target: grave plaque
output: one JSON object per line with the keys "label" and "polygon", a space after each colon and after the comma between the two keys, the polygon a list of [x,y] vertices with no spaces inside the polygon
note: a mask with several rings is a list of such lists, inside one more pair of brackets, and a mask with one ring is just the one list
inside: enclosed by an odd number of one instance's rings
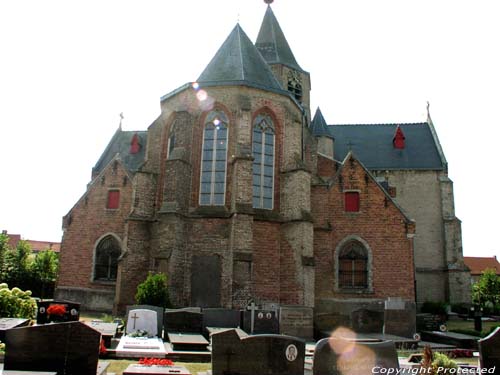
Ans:
{"label": "grave plaque", "polygon": [[304,341],[293,337],[281,335],[266,335],[248,336],[235,329],[219,332],[212,335],[212,371],[213,375],[235,374],[242,375],[268,374],[279,375],[304,375],[305,345]]}
{"label": "grave plaque", "polygon": [[150,337],[154,337],[158,335],[157,315],[155,311],[143,309],[135,309],[129,311],[126,329],[127,334],[139,331],[146,331]]}
{"label": "grave plaque", "polygon": [[416,315],[416,327],[418,332],[427,331],[439,331],[441,326],[446,323],[446,316],[430,314],[431,313],[422,313]]}
{"label": "grave plaque", "polygon": [[151,374],[164,375],[174,374],[179,375],[191,375],[188,369],[182,366],[147,366],[135,364],[131,364],[124,370],[123,375],[147,375]]}
{"label": "grave plaque", "polygon": [[37,324],[45,324],[51,322],[62,322],[79,321],[80,315],[80,304],[75,302],[68,301],[62,300],[52,300],[48,301],[37,301]]}
{"label": "grave plaque", "polygon": [[156,312],[157,330],[156,329],[158,338],[159,337],[163,337],[162,333],[163,331],[163,322],[164,308],[156,306],[150,305],[130,305],[126,307],[126,317],[125,321],[127,322],[128,320],[129,312],[132,310],[140,309],[147,310],[151,310]]}
{"label": "grave plaque", "polygon": [[206,330],[207,327],[222,328],[236,328],[241,326],[241,311],[237,310],[218,308],[207,308],[203,310],[203,326]]}
{"label": "grave plaque", "polygon": [[168,339],[172,346],[173,350],[178,351],[206,351],[209,343],[205,338],[205,337],[199,334],[173,333],[168,333]]}
{"label": "grave plaque", "polygon": [[120,341],[116,349],[116,357],[135,358],[147,357],[156,358],[165,358],[166,352],[162,339],[156,337],[152,338],[144,337],[135,337],[123,336]]}
{"label": "grave plaque", "polygon": [[313,339],[313,310],[312,308],[297,306],[283,306],[280,308],[279,321],[279,329],[281,334],[298,337],[305,339]]}
{"label": "grave plaque", "polygon": [[[245,311],[242,313],[244,314],[243,327],[244,331],[254,334],[279,334],[280,332],[279,322],[276,311],[273,311],[256,309],[255,310]],[[252,313],[253,315],[253,328],[252,325]]]}
{"label": "grave plaque", "polygon": [[164,329],[166,333],[194,333],[201,334],[203,325],[203,314],[194,312],[181,310],[179,311],[170,311],[165,311],[164,318]]}
{"label": "grave plaque", "polygon": [[383,333],[386,334],[412,338],[416,332],[416,306],[414,302],[410,302],[397,299],[393,299],[389,298],[385,303],[384,320],[384,326]]}
{"label": "grave plaque", "polygon": [[337,338],[326,338],[319,341],[316,345],[313,363],[313,375],[320,375],[366,374],[372,374],[375,370],[379,373],[387,373],[387,369],[393,369],[395,374],[399,366],[396,348],[393,341],[371,342],[359,342],[352,340]]}
{"label": "grave plaque", "polygon": [[5,342],[5,332],[9,329],[15,328],[24,327],[29,325],[30,321],[29,319],[9,318],[0,318],[0,340],[1,342]]}
{"label": "grave plaque", "polygon": [[95,375],[98,367],[98,361],[100,338],[100,333],[80,322],[69,322],[10,329],[6,334],[5,370],[26,371],[43,371],[56,372],[60,374],[85,375]]}
{"label": "grave plaque", "polygon": [[382,333],[384,324],[384,312],[365,309],[359,309],[351,313],[351,317],[352,327],[355,332],[360,333]]}
{"label": "grave plaque", "polygon": [[492,368],[496,368],[496,371],[500,371],[500,327],[498,327],[488,336],[478,341],[479,350],[480,356],[480,365],[482,369],[486,369],[491,370]]}

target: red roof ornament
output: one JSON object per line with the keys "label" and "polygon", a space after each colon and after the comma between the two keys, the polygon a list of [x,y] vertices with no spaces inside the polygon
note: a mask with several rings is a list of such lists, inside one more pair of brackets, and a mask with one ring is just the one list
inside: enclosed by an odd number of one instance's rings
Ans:
{"label": "red roof ornament", "polygon": [[399,125],[398,125],[394,136],[393,141],[394,148],[399,149],[404,149],[405,147],[405,138],[404,134]]}
{"label": "red roof ornament", "polygon": [[139,138],[136,132],[132,138],[130,146],[130,154],[137,154],[140,150],[141,146],[139,142]]}

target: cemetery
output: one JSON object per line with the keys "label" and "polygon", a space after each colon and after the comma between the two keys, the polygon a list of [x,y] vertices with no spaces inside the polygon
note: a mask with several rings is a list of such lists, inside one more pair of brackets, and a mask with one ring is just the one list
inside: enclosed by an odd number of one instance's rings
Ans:
{"label": "cemetery", "polygon": [[[89,318],[86,312],[82,313],[78,303],[61,300],[38,301],[35,319],[1,317],[0,322],[0,340],[5,344],[4,353],[0,356],[2,375],[52,374],[100,375],[113,374],[149,374],[248,375],[252,374],[303,375],[394,373],[410,374],[426,366],[437,374],[441,366],[479,373],[500,373],[500,327],[484,338],[447,331],[441,318],[427,314],[416,314],[414,308],[397,299],[387,299],[383,313],[364,309],[353,312],[355,324],[349,327],[333,327],[331,332],[315,332],[311,312],[304,311],[304,307],[284,306],[260,306],[252,303],[243,310],[190,307],[173,309],[143,304],[127,306],[126,315],[110,322]],[[453,363],[448,357],[458,357]]]}

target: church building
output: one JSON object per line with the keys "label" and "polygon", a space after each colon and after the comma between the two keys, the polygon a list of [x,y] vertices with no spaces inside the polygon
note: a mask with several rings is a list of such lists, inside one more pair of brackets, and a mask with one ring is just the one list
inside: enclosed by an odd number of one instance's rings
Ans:
{"label": "church building", "polygon": [[94,167],[88,189],[63,218],[63,229],[56,297],[79,301],[87,309],[122,312],[127,304],[133,304],[136,287],[152,272],[166,272],[171,300],[176,307],[186,306],[244,308],[252,302],[260,305],[301,306],[313,308],[316,317],[333,316],[328,325],[359,306],[379,305],[390,296],[413,302],[438,301],[457,303],[470,301],[470,278],[462,256],[460,220],[455,217],[452,181],[448,178],[447,163],[430,116],[426,122],[406,124],[329,125],[318,108],[311,116],[310,100],[311,76],[297,61],[269,4],[255,44],[237,24],[196,81],[184,85],[161,97],[161,115],[144,131],[117,130]]}

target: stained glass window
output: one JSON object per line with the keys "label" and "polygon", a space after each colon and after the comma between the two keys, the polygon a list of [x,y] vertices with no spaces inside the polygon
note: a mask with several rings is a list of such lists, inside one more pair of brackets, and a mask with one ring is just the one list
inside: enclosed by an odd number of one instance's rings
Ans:
{"label": "stained glass window", "polygon": [[108,235],[101,240],[98,244],[96,250],[94,262],[94,280],[107,281],[115,281],[117,277],[118,259],[121,253],[120,245],[114,236]]}
{"label": "stained glass window", "polygon": [[254,161],[253,162],[253,208],[273,209],[274,172],[275,136],[274,126],[271,118],[267,115],[259,115],[254,122],[253,133],[253,139],[252,144]]}

